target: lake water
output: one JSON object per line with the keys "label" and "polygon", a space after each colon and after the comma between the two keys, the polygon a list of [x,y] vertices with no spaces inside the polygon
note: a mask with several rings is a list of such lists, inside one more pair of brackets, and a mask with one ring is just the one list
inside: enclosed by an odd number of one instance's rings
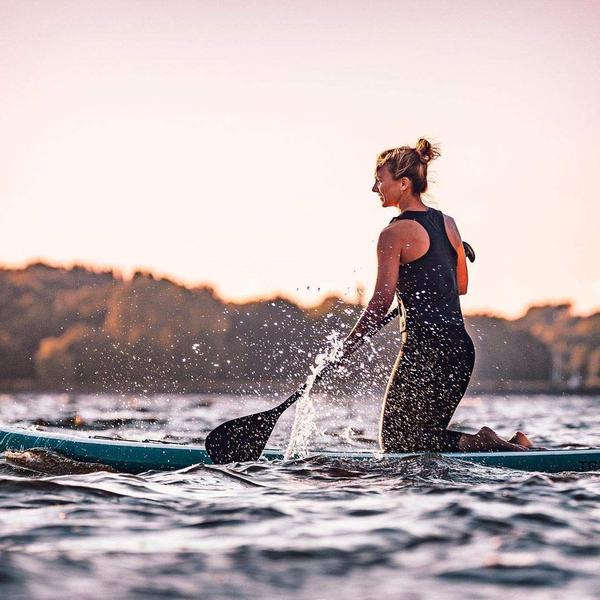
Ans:
{"label": "lake water", "polygon": [[[429,456],[397,462],[328,460],[312,457],[274,464],[256,463],[225,467],[199,466],[176,472],[151,472],[137,476],[104,472],[64,474],[74,465],[24,458],[13,464],[4,457],[0,462],[0,598],[258,598],[444,599],[487,598],[599,598],[600,585],[600,473],[547,475],[481,467]],[[36,423],[50,428],[72,426],[98,434],[117,435],[133,439],[162,439],[199,442],[220,421],[273,405],[282,399],[197,395],[143,397],[111,395],[0,395],[0,423],[29,426]],[[542,445],[562,448],[574,443],[600,447],[600,399],[581,397],[466,397],[452,425],[471,432],[486,423],[507,436],[520,427]],[[311,442],[313,448],[348,449],[374,448],[379,405],[374,399],[316,400],[316,431]],[[294,409],[279,423],[269,446],[287,445]]]}

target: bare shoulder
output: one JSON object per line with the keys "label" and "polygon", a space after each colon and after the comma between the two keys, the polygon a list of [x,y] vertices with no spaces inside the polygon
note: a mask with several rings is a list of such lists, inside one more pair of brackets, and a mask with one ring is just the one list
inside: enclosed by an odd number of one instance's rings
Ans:
{"label": "bare shoulder", "polygon": [[446,227],[448,228],[452,228],[458,230],[455,219],[451,216],[444,213],[442,213]]}
{"label": "bare shoulder", "polygon": [[415,234],[413,233],[415,222],[411,220],[397,220],[387,225],[381,232],[379,238],[380,242],[395,243],[401,243]]}
{"label": "bare shoulder", "polygon": [[444,224],[446,227],[446,231],[451,231],[460,237],[460,234],[458,230],[458,226],[456,223],[455,219],[449,215],[442,213],[443,216],[444,214]]}
{"label": "bare shoulder", "polygon": [[449,215],[442,213],[444,218],[445,229],[449,239],[454,247],[457,248],[461,245],[462,241],[458,227],[454,218]]}
{"label": "bare shoulder", "polygon": [[408,220],[398,220],[393,222],[389,224],[382,230],[381,235],[385,235],[389,237],[394,236],[400,236],[405,235],[415,229],[415,225],[418,226],[420,225],[414,220],[406,219]]}

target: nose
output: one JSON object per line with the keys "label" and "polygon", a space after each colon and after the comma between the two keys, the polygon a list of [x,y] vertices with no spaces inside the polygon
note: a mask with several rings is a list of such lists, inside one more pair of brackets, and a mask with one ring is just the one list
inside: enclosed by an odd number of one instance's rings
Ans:
{"label": "nose", "polygon": [[379,193],[378,184],[376,180],[372,188],[372,192]]}

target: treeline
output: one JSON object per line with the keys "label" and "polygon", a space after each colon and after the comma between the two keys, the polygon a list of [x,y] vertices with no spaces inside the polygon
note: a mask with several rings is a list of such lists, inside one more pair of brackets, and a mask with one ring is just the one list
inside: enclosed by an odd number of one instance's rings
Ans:
{"label": "treeline", "polygon": [[[209,287],[188,288],[140,271],[127,281],[110,271],[96,271],[82,267],[63,269],[36,262],[24,269],[0,269],[0,386],[4,389],[79,389],[139,391],[208,391],[214,389],[246,392],[269,383],[293,386],[304,379],[317,354],[328,346],[327,338],[344,336],[362,311],[362,307],[331,296],[317,306],[306,310],[283,297],[240,304],[225,302]],[[522,319],[509,320],[487,315],[468,316],[466,324],[478,350],[472,387],[504,389],[542,384],[546,387],[584,389],[600,385],[600,312],[588,317],[572,316],[569,304],[532,307]],[[326,387],[364,389],[384,385],[399,346],[399,326],[391,325],[351,361],[345,373],[329,381]]]}

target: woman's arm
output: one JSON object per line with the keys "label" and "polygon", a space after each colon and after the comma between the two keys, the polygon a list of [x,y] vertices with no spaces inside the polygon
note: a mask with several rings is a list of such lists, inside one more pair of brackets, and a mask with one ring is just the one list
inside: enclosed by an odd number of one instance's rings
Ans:
{"label": "woman's arm", "polygon": [[345,340],[343,346],[344,353],[355,348],[365,335],[369,335],[377,331],[391,304],[395,294],[401,260],[402,245],[397,226],[387,227],[380,234],[377,246],[377,255],[378,267],[377,278],[374,292],[365,310],[350,333]]}
{"label": "woman's arm", "polygon": [[458,228],[453,218],[447,215],[444,215],[444,219],[446,232],[450,241],[457,253],[457,282],[459,295],[463,295],[467,293],[468,287],[468,273],[465,250],[462,241]]}

